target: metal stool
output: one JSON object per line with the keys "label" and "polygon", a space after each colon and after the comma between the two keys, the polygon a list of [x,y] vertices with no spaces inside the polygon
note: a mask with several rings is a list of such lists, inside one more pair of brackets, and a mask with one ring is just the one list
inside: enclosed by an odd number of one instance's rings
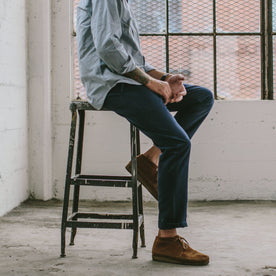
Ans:
{"label": "metal stool", "polygon": [[[85,110],[96,111],[88,102],[82,101],[74,101],[70,103],[70,108],[72,115],[68,154],[64,195],[63,208],[61,230],[61,257],[65,257],[65,236],[67,227],[71,228],[71,238],[70,245],[74,245],[74,239],[78,228],[101,228],[124,229],[133,229],[133,258],[137,258],[138,233],[140,227],[141,246],[145,248],[144,223],[142,189],[141,183],[137,181],[137,162],[136,157],[140,152],[140,143],[139,130],[130,123],[131,156],[132,164],[132,176],[87,175],[81,175],[83,143],[83,139],[85,116]],[[93,213],[95,212],[84,213],[78,212],[80,186],[89,186],[132,187],[132,214],[104,213]],[[75,171],[75,175],[72,177],[72,168],[77,120],[78,114],[79,116],[78,138],[76,160]],[[70,192],[70,185],[74,186],[72,213],[69,217],[68,212]]]}

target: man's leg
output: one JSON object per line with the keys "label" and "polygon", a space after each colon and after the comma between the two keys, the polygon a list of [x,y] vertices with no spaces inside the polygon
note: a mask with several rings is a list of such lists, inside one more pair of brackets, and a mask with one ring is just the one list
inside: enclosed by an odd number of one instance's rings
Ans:
{"label": "man's leg", "polygon": [[[104,107],[114,111],[125,118],[141,130],[147,136],[152,139],[153,142],[161,151],[158,174],[159,204],[159,219],[158,221],[159,231],[165,235],[156,237],[153,249],[153,259],[161,261],[200,265],[207,264],[209,260],[208,256],[195,251],[180,237],[176,235],[176,228],[187,226],[186,220],[187,200],[187,192],[188,170],[190,150],[190,140],[188,135],[171,114],[168,109],[164,104],[162,98],[144,86],[139,86],[124,84],[120,84],[111,90],[106,99]],[[170,237],[172,233],[175,237]]]}
{"label": "man's leg", "polygon": [[139,86],[124,84],[120,84],[110,91],[103,106],[114,111],[125,118],[139,129],[147,136],[152,139],[153,142],[162,152],[159,163],[158,178],[159,200],[159,229],[170,229],[178,227],[186,227],[186,221],[187,193],[188,168],[190,149],[190,140],[188,136],[181,126],[180,126],[164,104],[162,98],[144,86]]}
{"label": "man's leg", "polygon": [[[177,103],[168,103],[167,108],[171,111],[177,111],[175,118],[177,121],[185,131],[189,137],[191,139],[194,134],[206,117],[210,111],[213,105],[214,101],[213,96],[211,91],[203,87],[198,86],[194,85],[184,84],[187,92],[187,95],[183,97],[183,100]],[[146,152],[144,154],[147,158],[157,166],[159,161],[159,156],[161,152],[155,145]]]}
{"label": "man's leg", "polygon": [[183,100],[177,103],[169,103],[167,106],[170,111],[177,111],[175,118],[177,121],[186,132],[190,139],[191,139],[194,134],[204,120],[207,116],[213,106],[214,100],[212,92],[206,88],[194,85],[184,84],[186,89],[187,93],[183,98]]}

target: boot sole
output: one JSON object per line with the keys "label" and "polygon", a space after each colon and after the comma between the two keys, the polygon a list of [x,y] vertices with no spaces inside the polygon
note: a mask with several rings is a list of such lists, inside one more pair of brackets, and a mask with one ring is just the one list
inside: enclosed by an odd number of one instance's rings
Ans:
{"label": "boot sole", "polygon": [[207,265],[209,264],[209,260],[199,262],[186,260],[179,260],[163,256],[152,256],[152,259],[155,261],[171,263],[186,265],[201,266]]}

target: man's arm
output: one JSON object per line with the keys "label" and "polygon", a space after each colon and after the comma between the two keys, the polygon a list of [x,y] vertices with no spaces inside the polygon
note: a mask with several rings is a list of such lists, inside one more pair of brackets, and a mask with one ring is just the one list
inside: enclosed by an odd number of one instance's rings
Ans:
{"label": "man's arm", "polygon": [[152,79],[150,75],[146,73],[138,67],[136,67],[136,69],[132,71],[126,73],[123,75],[134,80],[146,86],[150,81]]}
{"label": "man's arm", "polygon": [[113,72],[121,75],[127,72],[134,70],[136,66],[132,56],[128,54],[124,46],[120,41],[120,37],[122,36],[122,31],[120,14],[121,6],[124,1],[114,0],[92,0],[92,6],[91,31],[98,56],[102,59],[109,69]]}
{"label": "man's arm", "polygon": [[168,83],[154,78],[150,75],[142,70],[138,67],[136,67],[136,69],[132,71],[126,73],[123,75],[134,80],[144,85],[154,92],[162,96],[164,100],[165,104],[169,103],[171,99],[172,95],[172,92]]}
{"label": "man's arm", "polygon": [[[184,76],[180,74],[175,75],[171,74],[168,74],[165,79],[165,81],[169,83],[173,96],[171,100],[169,101],[172,103],[181,101],[183,98],[187,93],[185,88],[183,85]],[[162,76],[164,76],[166,73],[156,70],[152,70],[147,72],[150,76],[156,79],[158,79],[160,80]]]}
{"label": "man's arm", "polygon": [[[159,71],[155,69],[154,70],[148,71],[147,74],[148,74],[152,77],[156,79],[160,80],[162,76],[166,74],[166,73]],[[169,81],[167,80],[172,76],[173,76],[172,74],[168,74],[168,75],[165,80],[165,81]]]}
{"label": "man's arm", "polygon": [[168,74],[164,82],[160,80],[164,73],[154,69],[150,71],[145,72],[138,67],[132,71],[125,73],[124,76],[131,78],[144,85],[156,93],[162,96],[164,99],[165,104],[169,103],[178,102],[182,100],[187,93],[185,88],[183,85],[184,76],[180,75],[181,74],[176,75]]}

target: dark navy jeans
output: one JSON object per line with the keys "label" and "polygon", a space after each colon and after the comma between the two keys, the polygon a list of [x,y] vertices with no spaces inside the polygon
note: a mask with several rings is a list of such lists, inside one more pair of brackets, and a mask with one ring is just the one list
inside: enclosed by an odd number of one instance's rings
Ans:
{"label": "dark navy jeans", "polygon": [[[187,92],[182,101],[175,103],[164,104],[162,97],[142,85],[133,85],[125,84],[118,84],[108,93],[103,107],[109,109],[124,117],[153,141],[154,145],[158,147],[161,151],[158,170],[158,190],[159,218],[158,223],[159,229],[170,229],[187,226],[186,218],[187,212],[188,172],[191,144],[190,140],[195,132],[208,114],[214,102],[213,95],[208,89],[199,86],[184,84]],[[177,111],[174,117],[169,111]]]}

